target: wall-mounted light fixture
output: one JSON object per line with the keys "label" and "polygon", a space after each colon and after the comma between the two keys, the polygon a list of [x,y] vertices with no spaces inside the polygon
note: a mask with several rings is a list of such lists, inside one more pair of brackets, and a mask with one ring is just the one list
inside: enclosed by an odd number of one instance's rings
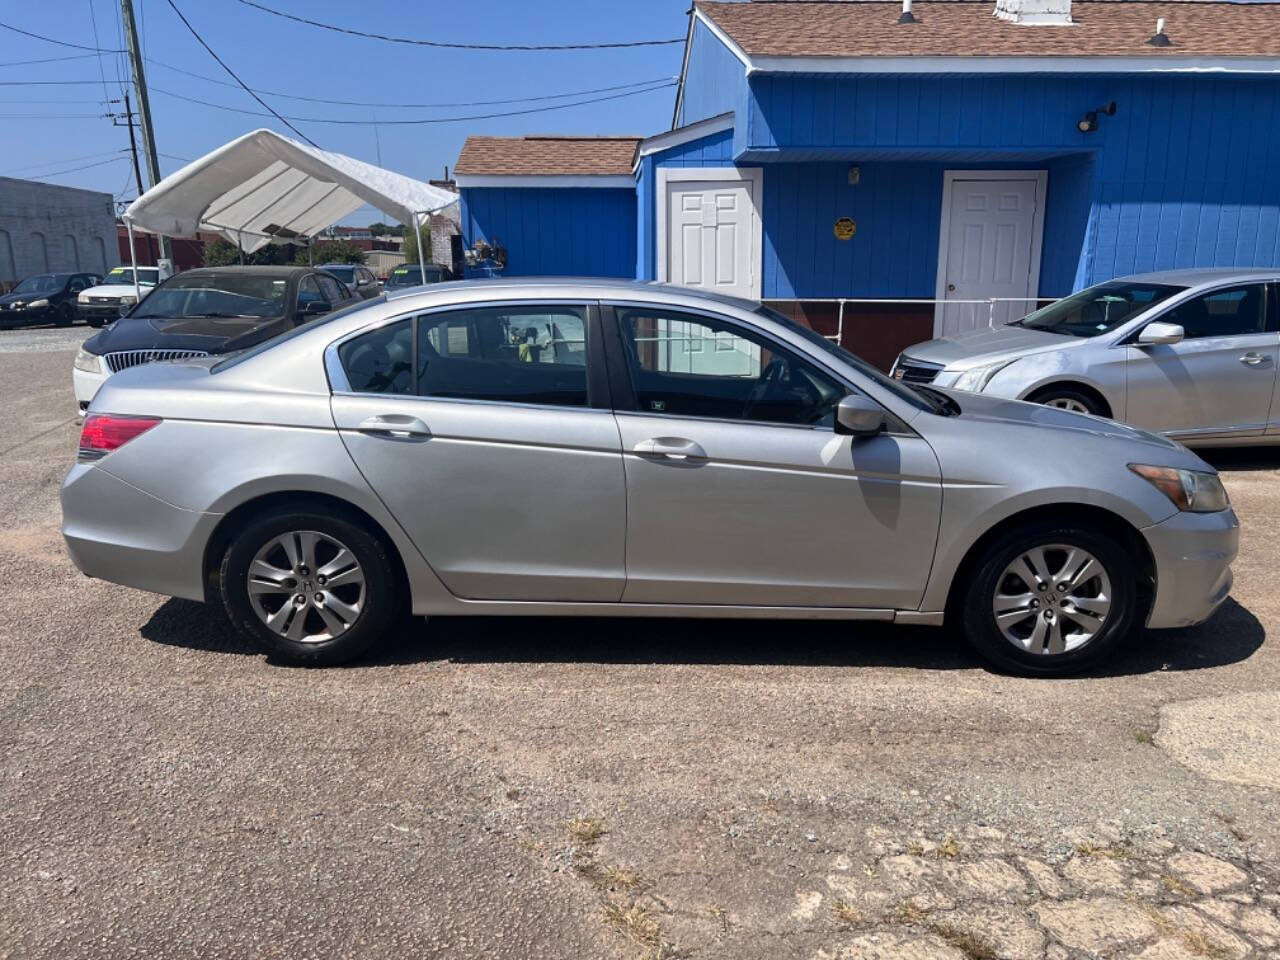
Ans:
{"label": "wall-mounted light fixture", "polygon": [[1114,116],[1117,109],[1116,101],[1111,101],[1096,110],[1087,112],[1077,123],[1077,129],[1082,133],[1095,132],[1098,128],[1098,115]]}

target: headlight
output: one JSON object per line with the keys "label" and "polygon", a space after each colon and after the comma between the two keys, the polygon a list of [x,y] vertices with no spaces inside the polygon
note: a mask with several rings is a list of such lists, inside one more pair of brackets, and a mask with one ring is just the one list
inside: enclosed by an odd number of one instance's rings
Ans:
{"label": "headlight", "polygon": [[43,298],[32,301],[27,304],[27,309],[36,309],[48,307],[49,303],[48,299]]}
{"label": "headlight", "polygon": [[88,293],[80,293],[77,298],[77,301],[82,304],[87,304],[91,302]]}
{"label": "headlight", "polygon": [[970,369],[962,372],[959,377],[952,386],[953,389],[971,392],[981,392],[994,376],[999,371],[1015,361],[1007,360]]}
{"label": "headlight", "polygon": [[137,303],[137,297],[134,295],[124,295],[120,297],[119,302],[122,305],[131,305]]}
{"label": "headlight", "polygon": [[98,373],[101,371],[100,360],[100,356],[92,353],[80,347],[77,353],[74,362],[75,369],[91,373]]}
{"label": "headlight", "polygon": [[1229,506],[1229,498],[1217,474],[1176,468],[1137,464],[1129,464],[1129,469],[1145,479],[1162,492],[1182,511],[1206,513],[1224,510]]}

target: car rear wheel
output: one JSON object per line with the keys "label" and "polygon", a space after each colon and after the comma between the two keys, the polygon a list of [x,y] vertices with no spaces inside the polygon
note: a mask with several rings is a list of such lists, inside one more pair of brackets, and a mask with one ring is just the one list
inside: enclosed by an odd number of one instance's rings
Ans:
{"label": "car rear wheel", "polygon": [[399,613],[394,566],[382,542],[361,526],[342,517],[306,512],[263,515],[248,523],[232,541],[223,558],[220,570],[222,599],[234,626],[278,658],[299,665],[328,666],[358,657],[387,632]]}
{"label": "car rear wheel", "polygon": [[1016,673],[1045,676],[1077,673],[1103,660],[1136,629],[1137,597],[1136,571],[1126,550],[1109,536],[1072,525],[1033,524],[1008,532],[989,547],[965,593],[962,621],[966,635],[976,649],[999,668]]}

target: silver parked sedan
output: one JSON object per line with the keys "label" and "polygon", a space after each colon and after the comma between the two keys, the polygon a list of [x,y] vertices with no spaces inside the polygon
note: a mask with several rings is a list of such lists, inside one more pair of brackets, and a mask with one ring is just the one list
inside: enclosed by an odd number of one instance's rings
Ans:
{"label": "silver parked sedan", "polygon": [[1006,326],[929,341],[904,351],[891,372],[896,379],[1039,403],[1118,419],[1196,446],[1280,444],[1280,393],[1276,389],[1280,355],[1280,269],[1264,270],[1182,270],[1120,278],[1085,289]]}
{"label": "silver parked sedan", "polygon": [[282,659],[332,664],[360,654],[390,628],[405,605],[418,615],[594,615],[813,618],[954,625],[1001,668],[1045,675],[1077,670],[1104,657],[1137,628],[1190,625],[1206,619],[1227,596],[1239,530],[1215,471],[1187,450],[1154,434],[1066,410],[898,383],[826,340],[755,303],[624,281],[507,281],[436,285],[362,303],[232,357],[143,365],[110,377],[93,401],[63,494],[63,532],[75,562],[89,575],[178,597],[223,603],[236,626]]}

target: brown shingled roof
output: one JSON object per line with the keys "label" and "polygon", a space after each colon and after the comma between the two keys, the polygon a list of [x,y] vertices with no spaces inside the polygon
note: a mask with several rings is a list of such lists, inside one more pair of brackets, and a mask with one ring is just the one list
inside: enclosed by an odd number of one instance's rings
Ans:
{"label": "brown shingled roof", "polygon": [[531,135],[523,137],[470,136],[465,142],[455,167],[457,175],[631,175],[639,137],[584,137]]}
{"label": "brown shingled roof", "polygon": [[[697,1],[697,7],[751,56],[875,57],[880,56],[1148,56],[1152,57],[1223,56],[1280,57],[1280,3],[1173,2],[1088,0],[1072,3],[1073,26],[1029,26],[994,19],[994,2],[920,1],[912,6],[918,24],[898,25],[901,2],[814,2],[753,0],[747,3]],[[1156,47],[1146,44],[1158,17],[1164,17],[1171,46]]]}

